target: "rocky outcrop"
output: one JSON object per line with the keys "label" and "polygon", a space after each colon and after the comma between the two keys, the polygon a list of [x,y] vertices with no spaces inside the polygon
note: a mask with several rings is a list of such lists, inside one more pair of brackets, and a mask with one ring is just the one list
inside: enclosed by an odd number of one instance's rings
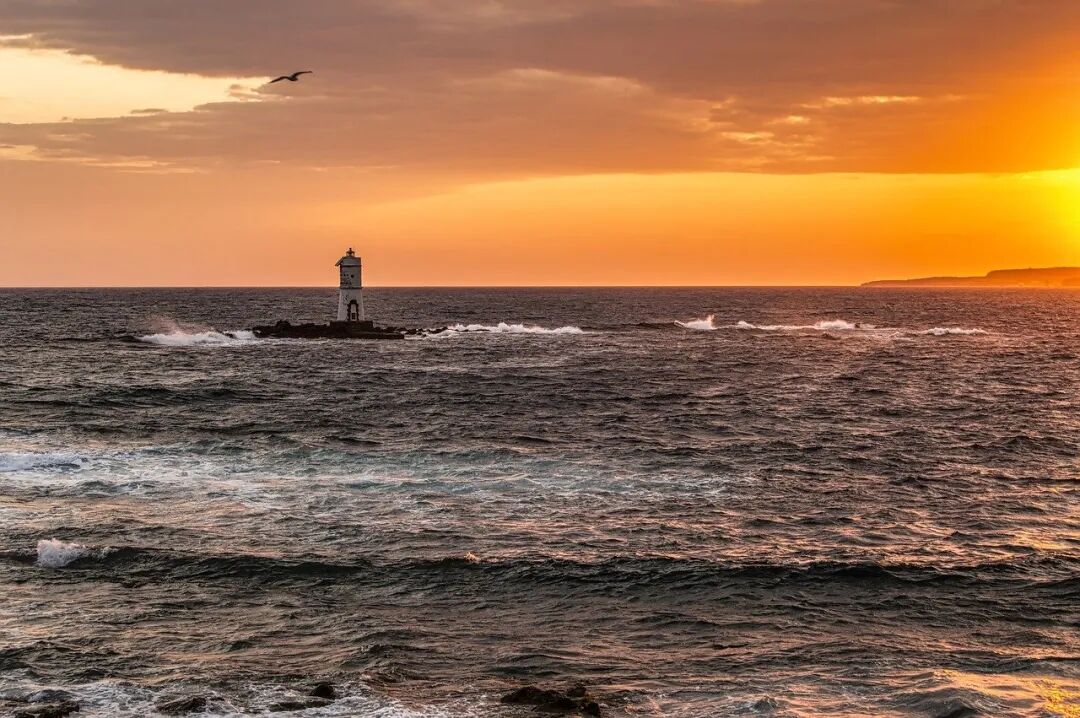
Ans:
{"label": "rocky outcrop", "polygon": [[79,703],[69,700],[65,701],[33,703],[15,709],[10,715],[14,718],[62,718],[79,711]]}
{"label": "rocky outcrop", "polygon": [[251,330],[257,338],[357,339],[402,340],[405,336],[405,331],[393,328],[377,327],[371,321],[343,322],[334,321],[327,324],[293,324],[285,320],[281,320],[272,325],[256,326]]}
{"label": "rocky outcrop", "polygon": [[316,697],[310,697],[302,699],[281,701],[272,705],[268,708],[268,712],[291,712],[323,707],[329,705],[333,701]]}
{"label": "rocky outcrop", "polygon": [[29,703],[51,703],[76,702],[75,696],[69,692],[61,689],[46,688],[30,693],[24,700]]}
{"label": "rocky outcrop", "polygon": [[503,696],[499,701],[504,704],[519,705],[528,705],[544,711],[595,716],[601,716],[600,705],[590,697],[584,685],[578,684],[564,691],[534,686],[525,686],[517,689]]}
{"label": "rocky outcrop", "polygon": [[936,717],[939,718],[973,718],[979,715],[977,710],[969,706],[963,704]]}
{"label": "rocky outcrop", "polygon": [[309,693],[310,696],[322,699],[331,700],[335,700],[338,696],[335,686],[329,682],[320,682],[313,687]]}
{"label": "rocky outcrop", "polygon": [[181,697],[156,704],[155,709],[159,712],[168,715],[182,715],[203,710],[207,707],[208,700],[205,696],[195,695]]}

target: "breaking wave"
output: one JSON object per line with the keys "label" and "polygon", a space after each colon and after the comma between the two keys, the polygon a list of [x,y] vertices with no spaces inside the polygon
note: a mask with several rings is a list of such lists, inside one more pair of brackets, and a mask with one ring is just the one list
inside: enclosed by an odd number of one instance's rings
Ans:
{"label": "breaking wave", "polygon": [[473,324],[456,324],[448,326],[443,330],[429,336],[442,336],[465,333],[531,334],[577,335],[586,333],[578,326],[565,326],[554,328],[547,328],[536,325],[526,325],[522,323],[511,323],[501,322],[495,325]]}
{"label": "breaking wave", "polygon": [[224,346],[250,343],[256,339],[252,331],[243,330],[220,332],[213,330],[209,330],[198,332],[186,332],[178,329],[167,333],[156,333],[138,337],[139,341],[160,346],[175,347],[216,346]]}
{"label": "breaking wave", "polygon": [[84,545],[73,542],[65,542],[54,538],[39,540],[37,546],[37,557],[36,564],[41,567],[52,568],[61,568],[68,565],[77,560],[88,557],[103,557],[111,551],[107,548],[99,549],[93,549]]}
{"label": "breaking wave", "polygon": [[680,321],[676,321],[675,324],[684,328],[697,331],[713,331],[719,328],[714,321],[714,315],[711,314],[702,319],[696,319],[685,322]]}
{"label": "breaking wave", "polygon": [[224,346],[248,343],[256,340],[254,333],[247,330],[218,331],[213,327],[182,322],[166,317],[154,317],[150,323],[152,333],[136,337],[136,341],[160,346],[173,347]]}
{"label": "breaking wave", "polygon": [[983,329],[975,328],[945,327],[936,327],[930,329],[919,331],[918,334],[938,336],[955,335],[984,335],[989,333]]}
{"label": "breaking wave", "polygon": [[813,324],[801,325],[759,325],[741,320],[730,327],[735,329],[771,332],[799,332],[808,331],[864,333],[870,335],[887,337],[905,335],[940,336],[958,335],[965,336],[989,334],[986,330],[978,328],[944,327],[935,327],[923,330],[894,327],[879,327],[873,324],[836,319],[819,321]]}
{"label": "breaking wave", "polygon": [[810,325],[757,325],[741,320],[733,328],[744,330],[773,331],[803,331],[807,330],[826,331],[873,331],[877,329],[873,324],[854,323],[843,320],[830,320],[820,321]]}

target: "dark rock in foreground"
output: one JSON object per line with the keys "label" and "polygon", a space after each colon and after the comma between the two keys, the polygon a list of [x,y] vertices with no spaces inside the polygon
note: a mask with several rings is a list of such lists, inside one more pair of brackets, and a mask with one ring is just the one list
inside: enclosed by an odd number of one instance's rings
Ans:
{"label": "dark rock in foreground", "polygon": [[159,712],[168,715],[180,715],[204,710],[208,702],[205,696],[192,695],[158,703],[154,708]]}
{"label": "dark rock in foreground", "polygon": [[978,711],[970,706],[962,705],[939,716],[936,718],[973,718],[978,715]]}
{"label": "dark rock in foreground", "polygon": [[32,693],[24,699],[29,703],[51,703],[76,702],[75,696],[66,690],[46,688]]}
{"label": "dark rock in foreground", "polygon": [[579,684],[566,691],[540,688],[535,686],[524,686],[505,695],[500,699],[500,703],[518,705],[530,705],[544,711],[567,713],[578,713],[593,716],[600,716],[600,707],[598,703],[590,699],[585,687]]}
{"label": "dark rock in foreground", "polygon": [[63,718],[72,713],[79,711],[79,704],[73,701],[62,701],[58,702],[40,703],[31,704],[23,708],[17,709],[11,714],[13,718]]}
{"label": "dark rock in foreground", "polygon": [[[344,322],[333,321],[327,324],[293,324],[285,320],[281,320],[272,325],[256,326],[252,330],[257,338],[301,338],[316,339],[320,338],[339,339],[368,339],[403,340],[407,330],[392,328],[376,327],[372,321]],[[418,333],[413,330],[408,333]]]}
{"label": "dark rock in foreground", "polygon": [[271,705],[267,710],[270,712],[291,712],[323,707],[330,705],[332,701],[321,698],[312,697],[300,700],[290,700],[284,701]]}
{"label": "dark rock in foreground", "polygon": [[335,686],[329,682],[321,682],[316,684],[309,693],[310,696],[322,699],[333,700],[337,698],[337,692]]}

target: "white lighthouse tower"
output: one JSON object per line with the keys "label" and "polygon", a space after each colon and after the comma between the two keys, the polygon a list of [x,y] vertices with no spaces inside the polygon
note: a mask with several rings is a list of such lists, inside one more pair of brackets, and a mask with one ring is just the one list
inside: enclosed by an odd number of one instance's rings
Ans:
{"label": "white lighthouse tower", "polygon": [[362,292],[361,273],[361,260],[355,254],[351,247],[347,252],[336,264],[340,269],[340,282],[337,321],[342,322],[359,322],[364,321],[365,315]]}

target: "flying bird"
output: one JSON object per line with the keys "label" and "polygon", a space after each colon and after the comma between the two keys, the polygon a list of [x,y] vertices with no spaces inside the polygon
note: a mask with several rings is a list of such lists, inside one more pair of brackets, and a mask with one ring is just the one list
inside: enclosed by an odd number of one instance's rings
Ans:
{"label": "flying bird", "polygon": [[276,78],[272,80],[267,84],[272,84],[284,80],[288,80],[294,82],[298,81],[300,75],[305,74],[313,74],[313,71],[298,71],[288,75],[283,75]]}

